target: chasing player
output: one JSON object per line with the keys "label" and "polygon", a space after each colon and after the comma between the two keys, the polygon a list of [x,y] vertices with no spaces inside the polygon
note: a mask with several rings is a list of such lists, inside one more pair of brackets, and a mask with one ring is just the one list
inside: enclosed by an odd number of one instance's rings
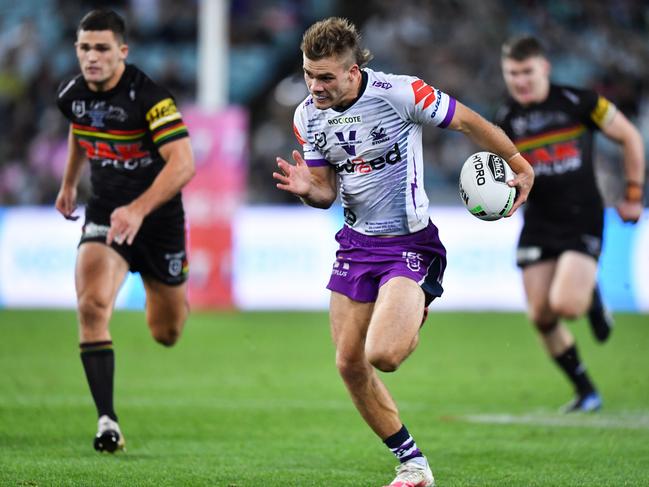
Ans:
{"label": "chasing player", "polygon": [[640,133],[611,102],[593,91],[550,83],[550,64],[539,41],[533,37],[525,36],[512,39],[503,45],[501,62],[504,79],[511,97],[498,113],[496,121],[512,139],[534,168],[536,180],[524,214],[524,225],[518,245],[517,260],[522,270],[528,305],[528,315],[535,326],[547,351],[573,384],[577,395],[563,411],[595,411],[601,407],[602,401],[580,358],[574,338],[562,321],[574,319],[587,313],[593,333],[598,341],[605,342],[611,332],[612,320],[602,302],[596,282],[597,264],[601,250],[604,218],[603,202],[597,187],[593,163],[593,134],[598,130],[623,147],[626,191],[616,210],[625,222],[637,222],[641,215],[644,178],[644,149]]}
{"label": "chasing player", "polygon": [[114,355],[109,323],[117,293],[129,270],[141,274],[146,292],[146,319],[154,339],[165,346],[171,346],[178,340],[188,314],[187,289],[187,264],[184,213],[180,191],[194,173],[194,162],[186,127],[171,95],[136,67],[125,63],[128,53],[123,19],[112,10],[92,10],[81,20],[77,33],[76,52],[82,74],[61,84],[57,98],[59,108],[70,121],[67,163],[56,206],[66,219],[75,219],[77,185],[86,159],[90,161],[92,194],[86,208],[83,230],[78,250],[75,275],[77,297],[81,359],[99,417],[94,446],[96,450],[112,452],[124,448],[124,438],[120,430],[113,404]]}
{"label": "chasing player", "polygon": [[[446,252],[429,217],[427,197],[423,187],[422,128],[424,124],[461,131],[479,146],[503,156],[517,175],[509,184],[518,188],[519,194],[510,214],[525,201],[533,183],[533,170],[502,131],[451,97],[416,77],[384,74],[364,67],[370,58],[369,52],[361,48],[355,26],[345,19],[331,18],[313,24],[304,34],[302,44],[304,77],[310,94],[295,110],[294,130],[304,152],[293,151],[294,166],[278,156],[279,172],[273,173],[278,188],[297,195],[309,206],[329,208],[340,190],[346,223],[336,236],[339,246],[328,287],[331,291],[330,319],[338,369],[355,405],[366,422],[398,459],[397,476],[390,485],[396,487],[432,486],[435,482],[427,461],[401,420],[396,405],[375,371],[394,372],[416,347],[426,306],[442,293],[442,279],[446,263]],[[466,156],[458,154],[458,162]]]}

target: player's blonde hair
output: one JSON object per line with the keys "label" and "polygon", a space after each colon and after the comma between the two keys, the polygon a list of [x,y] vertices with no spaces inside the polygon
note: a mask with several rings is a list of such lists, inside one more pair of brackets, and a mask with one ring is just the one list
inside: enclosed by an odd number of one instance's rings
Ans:
{"label": "player's blonde hair", "polygon": [[360,44],[361,38],[354,24],[345,18],[337,17],[331,17],[326,19],[316,22],[307,29],[303,36],[300,48],[306,57],[311,60],[317,60],[332,56],[343,57],[349,53],[351,53],[355,63],[360,67],[364,67],[373,57],[368,49],[363,49]]}

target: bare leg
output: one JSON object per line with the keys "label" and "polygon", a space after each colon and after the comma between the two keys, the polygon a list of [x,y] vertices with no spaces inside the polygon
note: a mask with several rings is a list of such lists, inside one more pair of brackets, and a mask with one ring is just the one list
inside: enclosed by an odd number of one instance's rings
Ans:
{"label": "bare leg", "polygon": [[338,369],[357,408],[366,422],[382,440],[398,432],[402,426],[397,407],[384,384],[378,377],[373,366],[385,371],[394,371],[411,352],[420,325],[424,299],[423,292],[415,282],[405,278],[396,278],[391,280],[381,288],[376,303],[360,303],[334,292],[331,299],[331,321],[332,333],[337,352],[336,361]]}
{"label": "bare leg", "polygon": [[149,277],[143,277],[147,297],[146,306],[146,314],[147,322],[153,337],[156,341],[166,346],[173,346],[179,338],[181,334],[189,312],[189,305],[187,297],[187,283],[175,286],[166,285]]}

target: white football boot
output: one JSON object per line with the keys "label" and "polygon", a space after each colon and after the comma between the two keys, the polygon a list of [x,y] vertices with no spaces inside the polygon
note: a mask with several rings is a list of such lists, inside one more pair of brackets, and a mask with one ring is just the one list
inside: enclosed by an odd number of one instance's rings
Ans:
{"label": "white football boot", "polygon": [[107,415],[102,415],[98,421],[98,431],[94,439],[94,447],[96,451],[103,452],[113,453],[119,450],[125,450],[125,441],[117,422],[113,420]]}
{"label": "white football boot", "polygon": [[395,478],[387,487],[434,487],[434,478],[431,470],[425,457],[416,457],[396,467],[397,474]]}

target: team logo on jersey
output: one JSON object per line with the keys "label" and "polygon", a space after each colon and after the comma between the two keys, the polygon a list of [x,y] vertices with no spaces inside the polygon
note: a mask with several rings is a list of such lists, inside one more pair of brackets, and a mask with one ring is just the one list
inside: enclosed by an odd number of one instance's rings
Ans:
{"label": "team logo on jersey", "polygon": [[185,251],[175,253],[165,254],[165,258],[168,262],[168,271],[171,276],[176,277],[180,275],[183,271],[183,265],[185,258]]}
{"label": "team logo on jersey", "polygon": [[84,116],[86,112],[85,101],[83,100],[74,100],[72,103],[72,111],[75,116],[79,118],[83,117]]}
{"label": "team logo on jersey", "polygon": [[92,127],[101,128],[105,127],[105,120],[115,120],[123,123],[128,117],[126,111],[121,107],[110,105],[106,105],[106,101],[95,101],[91,103],[90,109],[86,110],[84,115],[80,116],[80,118],[87,115],[91,119],[90,124]]}
{"label": "team logo on jersey", "polygon": [[422,263],[424,261],[423,256],[419,253],[414,252],[410,251],[402,251],[402,257],[405,261],[408,268],[409,269],[414,272],[420,272]]}
{"label": "team logo on jersey", "polygon": [[317,149],[322,150],[326,145],[327,141],[325,132],[319,132],[314,135],[314,145]]}
{"label": "team logo on jersey", "polygon": [[329,126],[346,125],[351,125],[358,124],[362,123],[362,115],[355,115],[353,116],[346,116],[338,117],[331,119],[327,120]]}
{"label": "team logo on jersey", "polygon": [[356,156],[356,150],[355,146],[361,143],[361,141],[356,139],[356,130],[349,131],[349,136],[346,141],[344,133],[340,132],[334,132],[339,141],[335,145],[342,147],[346,151],[348,155],[352,156]]}
{"label": "team logo on jersey", "polygon": [[381,122],[379,124],[372,128],[370,132],[370,136],[372,137],[372,145],[376,145],[381,143],[387,140],[388,138],[385,128],[381,127]]}

